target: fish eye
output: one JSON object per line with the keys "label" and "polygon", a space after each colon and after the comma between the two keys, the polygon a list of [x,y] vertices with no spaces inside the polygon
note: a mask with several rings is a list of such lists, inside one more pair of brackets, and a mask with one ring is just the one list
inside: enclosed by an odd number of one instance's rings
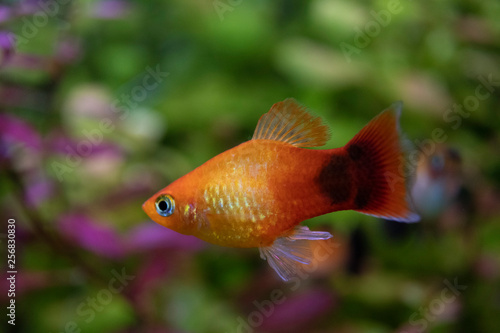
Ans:
{"label": "fish eye", "polygon": [[155,204],[156,210],[158,214],[162,216],[167,217],[173,214],[175,206],[175,203],[173,198],[169,195],[161,195],[156,199]]}

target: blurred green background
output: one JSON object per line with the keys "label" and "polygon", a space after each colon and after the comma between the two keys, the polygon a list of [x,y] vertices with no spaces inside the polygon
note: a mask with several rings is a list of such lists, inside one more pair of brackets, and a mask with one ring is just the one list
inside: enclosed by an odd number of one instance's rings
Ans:
{"label": "blurred green background", "polygon": [[[10,325],[4,313],[1,331],[28,332],[500,332],[500,290],[500,4],[497,0],[420,2],[407,0],[373,1],[320,0],[312,1],[213,1],[28,0],[0,2],[0,143],[2,244],[2,308],[8,314],[7,220],[16,220],[16,326]],[[405,102],[400,125],[417,152],[411,165],[418,171],[412,193],[422,220],[419,224],[404,225],[348,211],[325,215],[306,222],[312,228],[331,231],[335,240],[319,250],[329,253],[328,259],[318,259],[299,281],[283,283],[253,249],[232,249],[213,246],[155,225],[142,211],[141,204],[158,190],[223,151],[251,138],[259,117],[275,103],[291,96],[324,118],[333,130],[327,148],[342,146],[373,117],[396,100]]]}

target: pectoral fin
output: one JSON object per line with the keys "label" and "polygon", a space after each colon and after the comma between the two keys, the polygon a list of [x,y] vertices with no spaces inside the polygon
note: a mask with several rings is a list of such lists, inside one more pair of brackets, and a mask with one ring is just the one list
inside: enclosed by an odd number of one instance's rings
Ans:
{"label": "pectoral fin", "polygon": [[310,231],[308,227],[302,226],[297,226],[291,235],[277,238],[271,246],[259,248],[261,258],[268,261],[269,264],[285,282],[297,275],[298,270],[301,269],[301,264],[310,264],[313,257],[310,244],[311,241],[320,240],[326,240],[333,236],[328,232],[314,231]]}

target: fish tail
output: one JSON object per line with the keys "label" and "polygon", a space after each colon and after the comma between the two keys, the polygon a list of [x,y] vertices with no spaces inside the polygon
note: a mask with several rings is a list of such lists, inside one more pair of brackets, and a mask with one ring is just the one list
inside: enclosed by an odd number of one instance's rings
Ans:
{"label": "fish tail", "polygon": [[399,118],[403,103],[397,102],[370,121],[344,148],[355,167],[353,168],[355,193],[352,201],[353,209],[362,213],[401,222],[417,222],[420,218],[413,210],[408,189],[409,177],[405,175],[406,152],[399,130]]}

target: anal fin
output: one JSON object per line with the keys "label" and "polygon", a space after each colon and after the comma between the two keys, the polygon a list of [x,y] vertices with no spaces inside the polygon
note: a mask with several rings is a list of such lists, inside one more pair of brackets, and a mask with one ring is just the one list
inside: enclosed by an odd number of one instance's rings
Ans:
{"label": "anal fin", "polygon": [[297,226],[291,235],[277,238],[271,246],[259,248],[261,258],[268,261],[269,265],[273,268],[284,281],[287,281],[296,275],[302,264],[310,264],[313,257],[311,249],[310,242],[316,240],[325,240],[333,237],[329,232],[315,231],[310,231],[308,227],[304,226]]}

